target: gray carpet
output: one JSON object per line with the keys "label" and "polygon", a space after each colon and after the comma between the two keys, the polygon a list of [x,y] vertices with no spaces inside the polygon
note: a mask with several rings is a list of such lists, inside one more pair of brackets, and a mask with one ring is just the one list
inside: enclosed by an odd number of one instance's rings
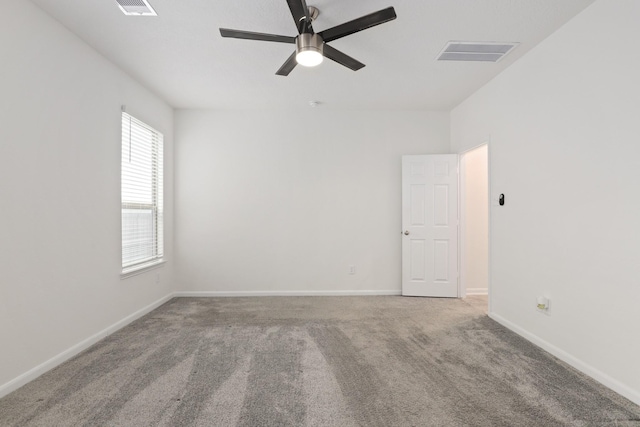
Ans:
{"label": "gray carpet", "polygon": [[176,298],[55,369],[0,400],[0,426],[412,426],[640,426],[640,408],[583,375],[487,318],[478,304],[468,304],[462,300],[389,297],[266,297],[258,298]]}

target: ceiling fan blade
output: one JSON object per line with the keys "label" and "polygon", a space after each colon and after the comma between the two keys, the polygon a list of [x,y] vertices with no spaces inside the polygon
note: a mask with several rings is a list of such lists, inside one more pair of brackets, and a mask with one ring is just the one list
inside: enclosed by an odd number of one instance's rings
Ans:
{"label": "ceiling fan blade", "polygon": [[285,62],[276,73],[276,75],[287,76],[288,76],[290,72],[294,69],[297,64],[296,57],[296,52],[295,50],[292,54]]}
{"label": "ceiling fan blade", "polygon": [[244,39],[266,41],[287,43],[294,44],[295,42],[295,37],[286,36],[253,32],[238,30],[228,29],[224,28],[220,28],[220,32],[222,37],[227,37],[231,38]]}
{"label": "ceiling fan blade", "polygon": [[330,46],[325,44],[323,48],[324,56],[354,71],[356,71],[364,67],[366,65]]}
{"label": "ceiling fan blade", "polygon": [[372,27],[395,19],[397,16],[393,7],[390,7],[367,15],[331,28],[318,33],[326,43],[343,37]]}
{"label": "ceiling fan blade", "polygon": [[309,9],[307,5],[305,0],[287,0],[288,5],[294,20],[297,29],[299,34],[305,33],[305,32],[314,34],[312,29],[311,20],[309,16]]}

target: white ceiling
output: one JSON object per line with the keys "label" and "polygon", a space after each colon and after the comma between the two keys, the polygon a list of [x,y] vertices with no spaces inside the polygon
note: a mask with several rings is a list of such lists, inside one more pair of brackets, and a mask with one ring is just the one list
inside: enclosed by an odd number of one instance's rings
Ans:
{"label": "white ceiling", "polygon": [[[333,46],[367,65],[356,73],[327,59],[317,68],[296,67],[287,78],[274,74],[294,50],[294,45],[258,41],[221,38],[218,27],[295,36],[297,31],[285,0],[149,0],[159,17],[130,17],[123,15],[114,0],[31,0],[110,60],[176,108],[209,108],[220,109],[251,108],[307,108],[309,101],[320,101],[323,108],[370,109],[425,109],[450,110],[595,0],[306,0],[321,11],[313,29],[320,31],[384,8],[394,5],[398,19],[332,42]],[[519,46],[499,63],[443,62],[434,60],[449,40],[499,42],[520,42]]]}

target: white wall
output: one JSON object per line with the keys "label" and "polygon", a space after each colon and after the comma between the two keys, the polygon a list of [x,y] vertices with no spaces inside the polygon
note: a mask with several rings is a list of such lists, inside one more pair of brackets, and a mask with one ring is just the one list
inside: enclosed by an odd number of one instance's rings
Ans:
{"label": "white wall", "polygon": [[[506,197],[505,207],[491,206],[492,226],[491,292],[493,316],[586,371],[636,402],[640,404],[640,341],[638,337],[640,289],[640,101],[640,50],[630,48],[630,42],[640,40],[640,3],[636,0],[599,0],[458,107],[452,111],[452,147],[459,152],[491,136],[491,184],[493,197],[502,192]],[[547,294],[552,299],[550,316],[535,312],[536,295]]]}
{"label": "white wall", "polygon": [[489,223],[488,216],[488,146],[485,144],[462,154],[461,159],[461,231],[462,235],[461,242],[461,267],[460,276],[467,295],[488,294],[488,255],[489,251],[488,232]]}
{"label": "white wall", "polygon": [[[177,272],[182,291],[231,292],[340,292],[367,291],[400,293],[401,208],[401,154],[447,153],[449,149],[449,113],[431,112],[330,111],[319,108],[300,111],[177,111],[176,116],[176,232]],[[348,275],[348,265],[356,265],[356,275]]]}
{"label": "white wall", "polygon": [[[171,108],[120,71],[31,3],[23,0],[5,0],[0,17],[0,374],[0,395],[9,391],[27,377],[18,377],[146,306],[169,294],[172,287],[172,262],[153,272],[120,281],[120,108],[126,103],[128,111],[164,133],[166,155],[166,244],[168,259],[172,260],[173,218],[172,155],[173,113]],[[154,283],[160,273],[160,284]]]}

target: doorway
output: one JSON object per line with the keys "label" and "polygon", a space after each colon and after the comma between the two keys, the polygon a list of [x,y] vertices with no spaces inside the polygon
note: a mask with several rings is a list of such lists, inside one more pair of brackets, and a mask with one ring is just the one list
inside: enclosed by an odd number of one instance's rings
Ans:
{"label": "doorway", "polygon": [[460,165],[461,174],[460,181],[460,292],[461,298],[467,298],[468,302],[488,311],[489,278],[489,147],[487,142],[461,154]]}

